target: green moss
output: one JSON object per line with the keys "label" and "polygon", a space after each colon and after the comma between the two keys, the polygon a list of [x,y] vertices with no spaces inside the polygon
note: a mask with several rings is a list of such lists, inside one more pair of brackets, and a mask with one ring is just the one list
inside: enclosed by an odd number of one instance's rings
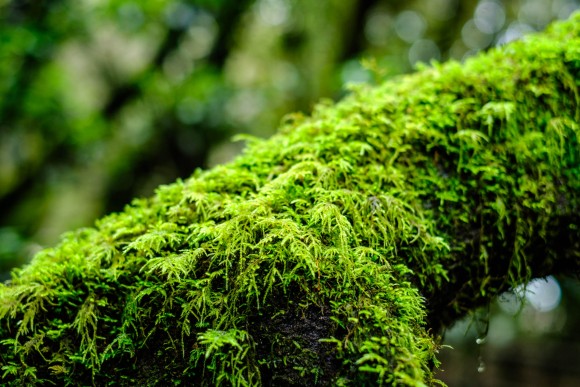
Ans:
{"label": "green moss", "polygon": [[437,382],[433,377],[441,328],[509,287],[549,273],[578,271],[580,166],[579,135],[580,15],[553,26],[549,31],[483,54],[461,65],[454,62],[423,69],[413,75],[396,78],[379,87],[358,86],[342,103],[319,105],[311,117],[289,116],[278,134],[267,140],[249,139],[245,153],[232,162],[159,189],[153,198],[135,201],[122,212],[99,220],[94,228],[66,234],[61,244],[38,254],[30,265],[14,271],[10,282],[0,286],[0,356],[3,384],[146,385],[188,384],[205,385],[429,385]]}

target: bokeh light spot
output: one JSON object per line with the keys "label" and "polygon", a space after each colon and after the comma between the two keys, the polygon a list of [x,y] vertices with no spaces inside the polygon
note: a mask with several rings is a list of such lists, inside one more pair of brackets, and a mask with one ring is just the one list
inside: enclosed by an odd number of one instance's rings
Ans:
{"label": "bokeh light spot", "polygon": [[361,83],[370,82],[372,77],[369,71],[362,66],[358,60],[352,60],[347,62],[342,66],[341,75],[341,79],[343,84],[354,83]]}
{"label": "bokeh light spot", "polygon": [[425,32],[427,24],[424,18],[418,13],[414,11],[402,11],[397,17],[395,21],[395,30],[397,34],[400,38],[408,43],[412,43],[416,40],[421,38]]}
{"label": "bokeh light spot", "polygon": [[535,31],[532,27],[526,24],[519,22],[512,22],[509,26],[506,31],[499,36],[497,43],[499,45],[505,44],[515,40],[519,39],[526,34]]}
{"label": "bokeh light spot", "polygon": [[185,3],[179,2],[171,2],[165,10],[165,19],[167,26],[173,29],[184,29],[190,26],[195,16],[195,12],[192,6]]}
{"label": "bokeh light spot", "polygon": [[504,6],[494,1],[483,1],[478,4],[474,16],[474,22],[478,29],[487,34],[494,34],[501,30],[505,23],[506,17]]}
{"label": "bokeh light spot", "polygon": [[118,12],[118,16],[121,22],[120,25],[124,28],[131,31],[136,30],[144,24],[145,18],[142,10],[140,6],[133,2],[129,2],[124,4],[119,8]]}
{"label": "bokeh light spot", "polygon": [[538,311],[543,312],[548,312],[554,310],[560,304],[562,293],[559,283],[553,276],[549,276],[544,279],[540,279],[532,280],[525,288],[525,294],[523,287],[518,287],[515,291],[522,293],[531,306]]}
{"label": "bokeh light spot", "polygon": [[492,35],[484,32],[478,28],[474,20],[472,19],[467,21],[462,29],[461,33],[462,39],[465,45],[469,48],[476,50],[480,50],[485,48],[489,46],[493,39]]}
{"label": "bokeh light spot", "polygon": [[379,46],[383,46],[388,42],[389,32],[392,25],[392,17],[386,12],[377,12],[371,14],[368,19],[365,26],[365,36],[368,41],[372,44]]}
{"label": "bokeh light spot", "polygon": [[572,13],[580,9],[580,5],[578,1],[560,0],[555,0],[552,5],[553,9],[553,13],[557,18],[562,19],[568,19]]}
{"label": "bokeh light spot", "polygon": [[511,316],[515,316],[517,313],[521,311],[522,307],[522,299],[519,295],[512,291],[502,293],[497,299],[497,302],[501,310],[505,313]]}
{"label": "bokeh light spot", "polygon": [[283,0],[263,0],[258,3],[258,13],[261,20],[265,23],[273,26],[282,25],[288,20],[290,11],[287,3]]}
{"label": "bokeh light spot", "polygon": [[408,57],[409,61],[412,65],[418,62],[428,63],[432,60],[439,60],[441,56],[440,50],[434,41],[427,39],[421,39],[414,42],[410,48],[408,53]]}
{"label": "bokeh light spot", "polygon": [[543,0],[527,0],[521,7],[518,12],[518,19],[523,22],[527,24],[531,25],[538,29],[541,29],[549,23],[552,18],[551,2]]}

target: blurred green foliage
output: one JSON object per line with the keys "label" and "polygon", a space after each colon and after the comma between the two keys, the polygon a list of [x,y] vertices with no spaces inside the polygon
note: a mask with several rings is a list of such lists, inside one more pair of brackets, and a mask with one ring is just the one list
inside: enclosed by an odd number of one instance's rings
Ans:
{"label": "blurred green foliage", "polygon": [[64,230],[92,224],[93,219],[105,213],[119,210],[135,196],[148,196],[157,185],[187,176],[196,168],[223,162],[239,151],[240,145],[226,141],[235,133],[247,132],[264,137],[272,133],[284,113],[309,110],[320,97],[340,98],[344,83],[362,81],[371,82],[410,70],[414,62],[463,57],[490,46],[517,38],[527,31],[543,28],[551,19],[567,17],[578,5],[578,1],[494,1],[420,0],[405,2],[370,0],[331,0],[324,2],[293,0],[90,1],[0,1],[0,238],[20,241],[5,245],[1,259],[5,268],[27,260],[42,245],[52,244]]}

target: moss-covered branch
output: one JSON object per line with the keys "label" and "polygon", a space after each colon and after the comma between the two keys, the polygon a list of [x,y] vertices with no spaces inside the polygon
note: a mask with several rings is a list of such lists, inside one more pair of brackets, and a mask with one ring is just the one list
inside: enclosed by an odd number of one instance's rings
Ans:
{"label": "moss-covered branch", "polygon": [[30,265],[14,272],[11,282],[0,286],[0,357],[3,385],[27,384],[166,385],[172,381],[200,385],[313,385],[432,384],[439,329],[509,287],[549,273],[578,273],[580,253],[580,91],[580,14],[569,21],[554,25],[550,30],[468,60],[465,64],[448,63],[389,81],[378,88],[360,87],[338,105],[319,105],[311,117],[289,116],[278,134],[268,140],[249,139],[247,151],[230,164],[195,173],[190,179],[160,188],[152,199],[134,201],[125,211],[100,220],[95,227],[67,234],[58,247],[42,251]]}

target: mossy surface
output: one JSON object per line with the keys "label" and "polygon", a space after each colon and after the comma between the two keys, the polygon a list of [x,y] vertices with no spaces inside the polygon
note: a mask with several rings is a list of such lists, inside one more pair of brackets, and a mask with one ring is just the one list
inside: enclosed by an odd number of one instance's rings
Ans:
{"label": "mossy surface", "polygon": [[447,63],[388,81],[380,87],[359,86],[342,103],[319,105],[310,118],[292,114],[284,122],[278,134],[267,140],[249,139],[245,153],[227,165],[196,173],[189,179],[160,187],[153,198],[135,201],[123,211],[101,219],[95,227],[66,234],[61,244],[38,254],[30,265],[14,271],[11,282],[0,286],[0,354],[2,385],[81,385],[433,385],[439,329],[509,287],[549,273],[578,273],[580,228],[580,14],[543,32],[461,63]]}

